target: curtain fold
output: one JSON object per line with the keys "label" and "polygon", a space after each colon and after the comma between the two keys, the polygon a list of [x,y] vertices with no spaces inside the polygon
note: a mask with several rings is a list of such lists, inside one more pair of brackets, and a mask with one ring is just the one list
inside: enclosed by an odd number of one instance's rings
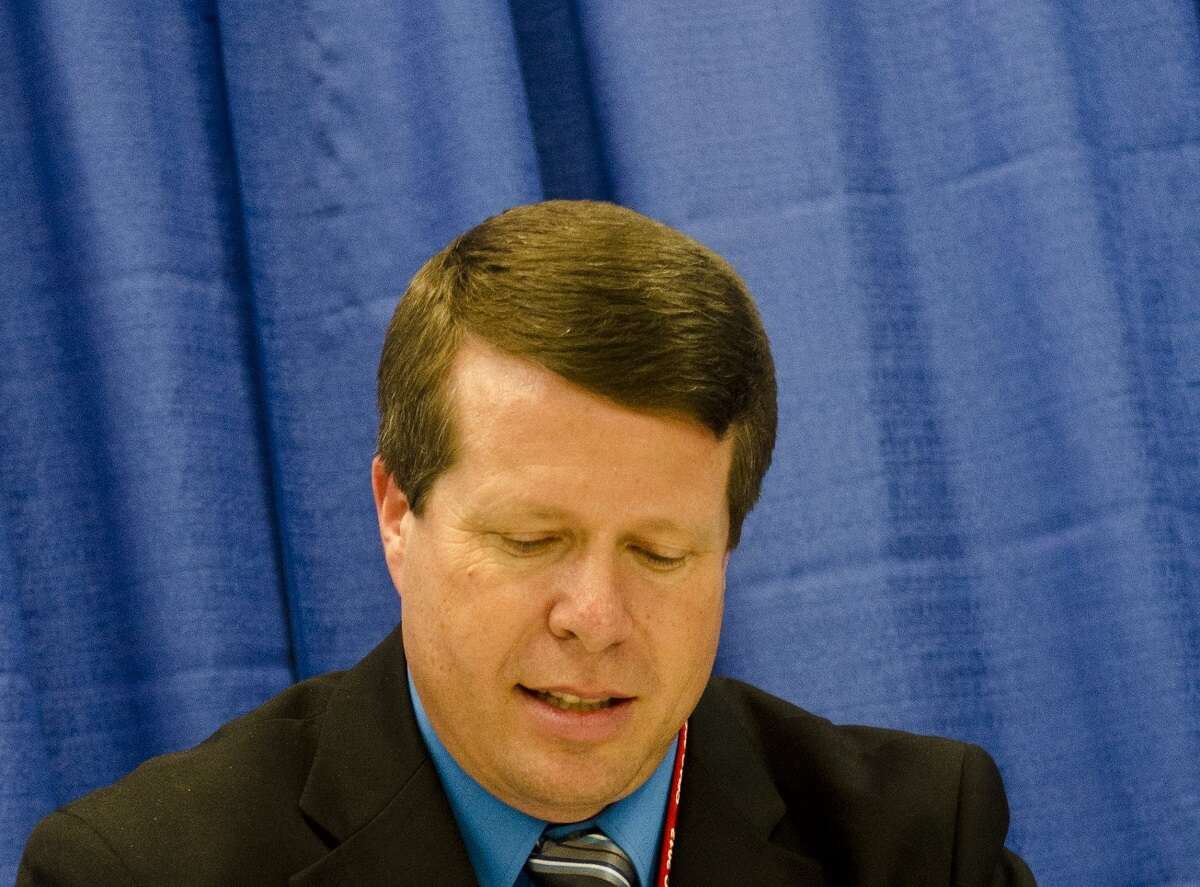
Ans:
{"label": "curtain fold", "polygon": [[33,694],[4,726],[4,756],[38,764],[21,778],[36,787],[36,807],[23,792],[0,791],[0,823],[8,881],[32,817],[131,768],[151,753],[196,742],[220,722],[292,681],[258,419],[262,402],[254,387],[231,195],[232,176],[211,33],[195,10],[165,6],[145,17],[133,6],[98,15],[74,4],[9,4],[0,30],[3,92],[3,311],[0,316],[3,405],[0,480],[10,567],[0,606],[24,627],[24,650],[6,663]]}
{"label": "curtain fold", "polygon": [[1200,877],[1200,98],[1200,22],[1191,0],[774,3],[582,3],[558,0],[263,3],[29,0],[0,6],[0,612],[0,875],[11,880],[26,835],[39,816],[160,752],[189,745],[294,680],[352,663],[390,629],[400,612],[378,549],[369,489],[377,353],[396,298],[422,261],[457,233],[505,207],[550,196],[613,199],[681,228],[729,257],[756,293],[779,366],[781,428],[774,464],[731,566],[719,666],[832,719],[940,733],[981,743],[1000,763],[1014,812],[1010,842],[1046,884],[1182,884]]}

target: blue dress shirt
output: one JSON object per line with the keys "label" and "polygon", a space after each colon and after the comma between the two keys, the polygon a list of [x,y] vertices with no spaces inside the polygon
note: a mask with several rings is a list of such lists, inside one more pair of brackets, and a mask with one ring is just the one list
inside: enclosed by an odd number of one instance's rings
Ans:
{"label": "blue dress shirt", "polygon": [[[455,816],[480,887],[528,887],[530,883],[523,869],[529,854],[549,823],[534,818],[497,799],[466,773],[446,749],[430,725],[410,675],[409,687],[417,722]],[[676,739],[653,774],[632,794],[602,810],[595,818],[562,830],[570,831],[585,824],[595,823],[630,856],[643,887],[651,886],[660,850],[661,836],[677,743]]]}

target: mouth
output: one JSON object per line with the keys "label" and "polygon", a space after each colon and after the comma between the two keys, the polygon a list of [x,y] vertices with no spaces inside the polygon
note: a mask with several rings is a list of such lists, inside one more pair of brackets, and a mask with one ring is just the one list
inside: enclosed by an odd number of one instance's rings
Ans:
{"label": "mouth", "polygon": [[585,696],[577,695],[563,691],[534,689],[523,685],[517,685],[522,692],[546,704],[562,711],[580,713],[589,713],[609,709],[627,704],[632,701],[632,697],[605,695]]}

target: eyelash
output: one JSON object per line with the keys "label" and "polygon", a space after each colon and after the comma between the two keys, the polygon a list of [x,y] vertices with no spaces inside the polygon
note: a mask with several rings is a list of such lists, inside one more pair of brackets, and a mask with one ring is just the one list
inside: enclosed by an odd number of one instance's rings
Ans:
{"label": "eyelash", "polygon": [[671,557],[657,554],[642,548],[634,548],[645,559],[658,568],[675,568],[681,565],[685,561],[686,556]]}
{"label": "eyelash", "polygon": [[501,536],[501,539],[505,546],[518,555],[532,555],[538,553],[543,550],[554,541],[554,537],[547,537],[531,540],[524,540]]}
{"label": "eyelash", "polygon": [[[518,556],[533,556],[543,551],[551,544],[556,541],[556,537],[546,537],[529,540],[517,539],[501,535],[500,539],[510,552]],[[655,569],[671,569],[680,566],[686,560],[686,556],[672,557],[658,554],[636,545],[632,549]]]}

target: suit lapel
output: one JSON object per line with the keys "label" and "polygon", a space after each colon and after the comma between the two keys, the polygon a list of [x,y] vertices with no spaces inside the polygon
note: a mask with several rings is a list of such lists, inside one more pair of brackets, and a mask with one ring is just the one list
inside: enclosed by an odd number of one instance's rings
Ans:
{"label": "suit lapel", "polygon": [[830,882],[818,860],[771,840],[774,832],[787,811],[767,767],[763,749],[747,734],[745,717],[726,700],[718,683],[711,682],[689,722],[689,736],[670,882],[679,885],[757,885],[786,884],[801,887],[818,887]]}
{"label": "suit lapel", "polygon": [[320,716],[323,723],[318,746],[300,802],[301,810],[329,840],[332,852],[288,880],[292,887],[392,884],[475,885],[475,878],[452,812],[417,727],[409,695],[400,628],[344,676],[326,711]]}

